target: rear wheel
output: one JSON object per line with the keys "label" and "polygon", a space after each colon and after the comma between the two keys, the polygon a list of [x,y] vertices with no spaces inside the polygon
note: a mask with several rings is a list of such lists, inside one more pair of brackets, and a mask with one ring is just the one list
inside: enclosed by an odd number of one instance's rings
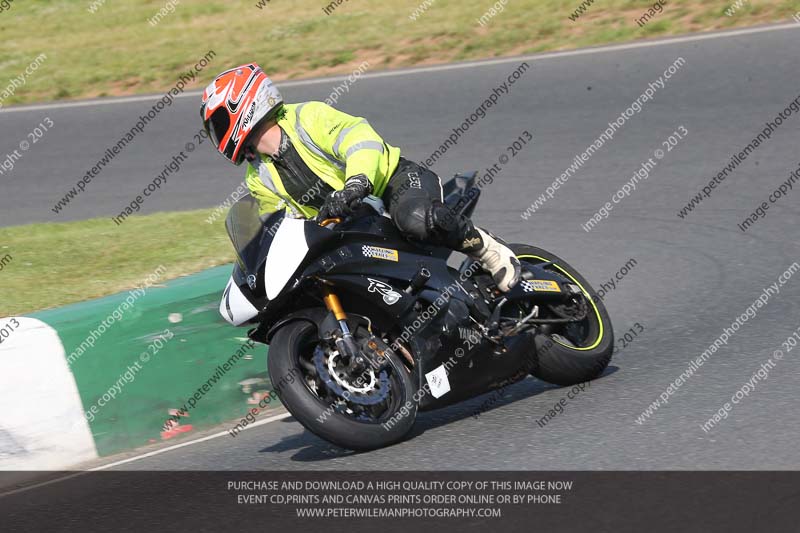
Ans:
{"label": "rear wheel", "polygon": [[[536,247],[522,244],[509,245],[521,262],[533,264],[553,263],[544,267],[566,282],[574,284],[580,288],[581,294],[575,295],[573,304],[577,310],[586,305],[585,319],[564,324],[548,324],[540,327],[540,333],[535,336],[537,364],[533,365],[532,374],[539,379],[559,385],[571,385],[594,379],[604,371],[611,359],[614,345],[611,321],[602,301],[593,296],[595,292],[584,278],[579,273],[563,260],[551,253]],[[569,312],[569,305],[561,309],[552,309],[555,317]]]}
{"label": "rear wheel", "polygon": [[[287,409],[304,427],[322,438],[342,447],[355,450],[370,450],[398,442],[408,433],[415,421],[417,405],[413,398],[415,390],[410,372],[382,341],[360,326],[354,333],[358,345],[364,350],[371,350],[372,360],[379,362],[354,371],[352,365],[332,346],[318,338],[316,326],[306,321],[291,322],[278,330],[272,338],[268,360],[269,373],[273,383],[283,383],[276,391]],[[374,351],[383,352],[383,357],[376,357]]]}

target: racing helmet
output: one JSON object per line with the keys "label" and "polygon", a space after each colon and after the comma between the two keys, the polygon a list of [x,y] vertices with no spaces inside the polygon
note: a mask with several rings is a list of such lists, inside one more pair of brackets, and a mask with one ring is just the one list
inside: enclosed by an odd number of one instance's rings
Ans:
{"label": "racing helmet", "polygon": [[277,117],[283,108],[283,100],[281,94],[270,79],[258,65],[251,63],[228,70],[220,74],[205,89],[202,96],[201,115],[205,129],[218,152],[238,166],[244,161],[248,142],[255,140],[248,138],[265,123]]}

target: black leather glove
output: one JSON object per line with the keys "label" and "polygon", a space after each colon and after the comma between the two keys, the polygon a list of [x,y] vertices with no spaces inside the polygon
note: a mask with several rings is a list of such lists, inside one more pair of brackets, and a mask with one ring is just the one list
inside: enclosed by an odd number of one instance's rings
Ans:
{"label": "black leather glove", "polygon": [[328,218],[350,216],[361,203],[363,199],[371,193],[373,189],[372,185],[368,179],[364,174],[358,174],[348,179],[344,189],[330,193],[320,211],[317,220],[323,220]]}

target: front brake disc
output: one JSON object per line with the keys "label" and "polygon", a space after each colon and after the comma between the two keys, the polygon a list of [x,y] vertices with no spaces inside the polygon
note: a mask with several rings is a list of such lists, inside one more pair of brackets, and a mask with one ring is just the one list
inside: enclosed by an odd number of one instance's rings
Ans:
{"label": "front brake disc", "polygon": [[371,368],[369,371],[372,375],[372,390],[364,390],[362,393],[362,388],[349,386],[347,388],[343,387],[338,376],[332,376],[326,358],[335,357],[334,355],[327,355],[321,346],[317,346],[314,353],[313,361],[321,380],[325,383],[326,387],[338,396],[345,399],[350,402],[362,405],[374,405],[383,402],[388,396],[390,384],[386,370],[381,370],[376,380],[373,372]]}

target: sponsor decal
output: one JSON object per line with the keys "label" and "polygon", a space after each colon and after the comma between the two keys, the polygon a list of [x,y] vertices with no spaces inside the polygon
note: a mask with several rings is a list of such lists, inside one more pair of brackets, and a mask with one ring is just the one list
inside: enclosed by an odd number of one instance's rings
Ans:
{"label": "sponsor decal", "polygon": [[381,281],[369,278],[370,284],[368,288],[368,292],[373,293],[377,292],[382,295],[384,303],[391,306],[398,302],[402,295],[394,290],[391,286]]}
{"label": "sponsor decal", "polygon": [[557,282],[550,280],[524,280],[520,282],[522,287],[525,292],[534,292],[538,291],[545,292],[561,292],[561,289]]}
{"label": "sponsor decal", "polygon": [[399,255],[398,250],[379,247],[364,245],[362,248],[362,253],[365,257],[397,262],[399,261]]}
{"label": "sponsor decal", "polygon": [[273,107],[279,102],[279,94],[272,84],[262,84],[259,88],[256,97],[256,101],[259,108],[265,107],[268,109]]}
{"label": "sponsor decal", "polygon": [[254,115],[255,110],[256,106],[255,102],[253,102],[250,107],[250,109],[248,113],[243,120],[241,129],[242,131],[246,131]]}

